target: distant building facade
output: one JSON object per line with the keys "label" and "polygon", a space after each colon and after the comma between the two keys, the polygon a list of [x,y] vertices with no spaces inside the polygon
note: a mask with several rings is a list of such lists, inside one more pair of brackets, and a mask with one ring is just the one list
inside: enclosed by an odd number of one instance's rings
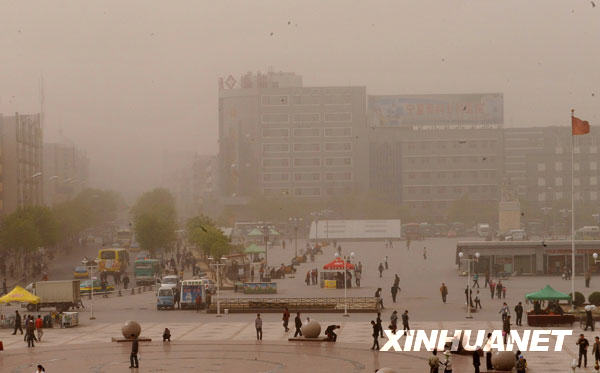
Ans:
{"label": "distant building facade", "polygon": [[42,131],[39,114],[25,115],[17,113],[13,116],[5,116],[0,114],[1,160],[1,195],[0,214],[4,215],[12,213],[20,207],[43,204],[42,151]]}
{"label": "distant building facade", "polygon": [[502,94],[474,94],[470,95],[419,95],[369,96],[368,120],[369,130],[369,156],[370,188],[373,192],[437,219],[444,219],[452,202],[466,195],[472,200],[498,201],[500,197],[499,188],[503,172],[503,150],[502,141],[503,107]]}
{"label": "distant building facade", "polygon": [[89,159],[85,153],[72,144],[56,143],[44,143],[43,155],[44,203],[50,206],[64,202],[74,197],[80,192],[87,187],[89,176]]}
{"label": "distant building facade", "polygon": [[222,197],[236,199],[256,196],[277,197],[324,198],[346,195],[364,190],[368,183],[368,157],[365,120],[366,110],[366,87],[302,87],[302,78],[292,73],[282,73],[252,74],[243,75],[239,88],[230,83],[229,87],[222,85],[235,80],[231,77],[224,79],[219,91],[219,187]]}

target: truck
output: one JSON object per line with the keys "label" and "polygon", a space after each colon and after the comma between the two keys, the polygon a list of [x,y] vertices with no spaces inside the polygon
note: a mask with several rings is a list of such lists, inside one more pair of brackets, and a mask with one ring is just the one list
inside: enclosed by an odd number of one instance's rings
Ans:
{"label": "truck", "polygon": [[152,285],[156,283],[156,278],[160,277],[160,267],[159,260],[155,259],[137,259],[134,264],[134,270],[135,282],[136,286],[145,285]]}
{"label": "truck", "polygon": [[477,224],[477,233],[479,236],[484,238],[488,236],[490,232],[490,228],[489,224],[485,223],[481,223]]}
{"label": "truck", "polygon": [[204,306],[206,301],[203,297],[205,291],[205,287],[206,283],[201,279],[194,279],[190,280],[183,280],[181,283],[181,292],[180,307],[181,309],[190,308],[196,308],[196,298],[200,297],[201,306]]}
{"label": "truck", "polygon": [[37,304],[27,304],[27,311],[35,311],[45,307],[55,307],[58,312],[63,312],[67,311],[71,308],[78,308],[82,306],[82,303],[80,293],[80,280],[65,280],[61,281],[42,281],[34,283],[32,287],[33,293],[40,298],[40,302]]}

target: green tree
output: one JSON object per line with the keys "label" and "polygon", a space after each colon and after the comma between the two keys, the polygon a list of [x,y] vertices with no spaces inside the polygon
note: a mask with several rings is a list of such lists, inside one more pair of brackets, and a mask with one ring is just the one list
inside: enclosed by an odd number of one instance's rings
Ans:
{"label": "green tree", "polygon": [[198,216],[188,220],[186,227],[188,241],[197,247],[204,255],[218,258],[231,252],[234,249],[229,240],[210,218],[203,216]]}
{"label": "green tree", "polygon": [[144,193],[136,202],[132,208],[135,236],[141,248],[149,251],[152,255],[156,255],[159,250],[169,250],[176,239],[175,231],[177,227],[175,203],[174,198],[168,190],[161,188],[157,188],[149,192]]}

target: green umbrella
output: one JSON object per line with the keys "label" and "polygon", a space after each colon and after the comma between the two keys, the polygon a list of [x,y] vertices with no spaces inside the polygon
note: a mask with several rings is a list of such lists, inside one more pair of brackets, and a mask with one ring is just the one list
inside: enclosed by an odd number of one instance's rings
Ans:
{"label": "green umbrella", "polygon": [[571,298],[570,296],[564,293],[558,291],[554,289],[547,284],[543,289],[537,292],[530,293],[526,295],[526,299],[531,300],[570,300]]}
{"label": "green umbrella", "polygon": [[263,233],[257,228],[255,228],[249,232],[248,235],[249,236],[263,236]]}
{"label": "green umbrella", "polygon": [[251,245],[246,248],[245,247],[244,253],[247,254],[252,254],[265,253],[265,248],[257,245],[255,244],[251,244]]}

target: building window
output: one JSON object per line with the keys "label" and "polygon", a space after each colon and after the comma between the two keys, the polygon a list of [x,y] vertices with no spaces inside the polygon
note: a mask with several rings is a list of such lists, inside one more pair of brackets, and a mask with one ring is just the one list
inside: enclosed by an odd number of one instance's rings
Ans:
{"label": "building window", "polygon": [[296,96],[292,96],[292,103],[295,105],[319,105],[320,103],[320,96],[318,95],[304,95],[300,96],[298,95],[294,95]]}
{"label": "building window", "polygon": [[545,201],[546,199],[546,197],[545,192],[540,192],[542,193],[538,193],[538,201]]}
{"label": "building window", "polygon": [[350,186],[344,186],[342,187],[328,187],[326,190],[328,195],[338,195],[347,194],[351,193],[352,189]]}
{"label": "building window", "polygon": [[264,188],[263,190],[263,194],[269,196],[274,196],[289,195],[289,189],[287,188]]}
{"label": "building window", "polygon": [[263,137],[268,138],[280,138],[289,137],[289,129],[285,128],[266,128],[262,130],[262,133]]}
{"label": "building window", "polygon": [[319,158],[294,158],[294,167],[317,167],[321,165],[321,159]]}
{"label": "building window", "polygon": [[597,170],[597,162],[595,161],[591,161],[589,166],[590,168],[590,170]]}
{"label": "building window", "polygon": [[563,169],[563,167],[562,162],[557,161],[556,163],[555,161],[555,171],[562,171]]}
{"label": "building window", "polygon": [[331,123],[340,122],[351,122],[352,120],[352,113],[350,112],[337,112],[333,113],[325,113],[324,116],[324,121],[327,122],[333,122]]}
{"label": "building window", "polygon": [[321,121],[320,113],[296,113],[294,114],[293,115],[293,119],[294,123],[317,123]]}
{"label": "building window", "polygon": [[268,153],[289,152],[289,144],[283,143],[265,143],[267,144],[263,144],[263,153]]}
{"label": "building window", "polygon": [[319,152],[320,150],[320,144],[316,143],[294,143],[293,148],[294,152]]}
{"label": "building window", "polygon": [[597,185],[597,178],[596,176],[592,176],[591,178],[590,176],[590,185],[594,185],[593,186]]}
{"label": "building window", "polygon": [[580,146],[575,146],[574,148],[574,152],[575,154],[579,154],[581,151]]}
{"label": "building window", "polygon": [[281,182],[288,181],[289,179],[289,173],[267,173],[263,174],[263,181],[268,182]]}
{"label": "building window", "polygon": [[295,188],[294,191],[294,195],[299,196],[320,196],[321,192],[320,188],[308,187],[306,188]]}
{"label": "building window", "polygon": [[333,172],[329,173],[325,173],[325,179],[328,181],[351,181],[352,179],[352,173],[350,172]]}
{"label": "building window", "polygon": [[540,178],[542,177],[538,178],[538,186],[544,186],[546,185],[545,180],[545,178]]}
{"label": "building window", "polygon": [[273,123],[289,123],[289,115],[286,113],[265,113],[261,115],[261,119],[262,123],[268,124]]}
{"label": "building window", "polygon": [[265,95],[261,97],[261,99],[262,105],[266,106],[277,105],[288,105],[288,96],[286,95],[271,95],[269,96]]}
{"label": "building window", "polygon": [[598,199],[598,195],[597,191],[591,191],[590,194],[590,200],[595,201]]}
{"label": "building window", "polygon": [[263,158],[262,163],[263,167],[268,168],[289,167],[289,159],[287,158]]}
{"label": "building window", "polygon": [[351,166],[352,162],[352,158],[346,157],[347,158],[343,158],[339,157],[341,158],[325,158],[325,165],[328,166]]}
{"label": "building window", "polygon": [[578,171],[580,170],[580,166],[579,162],[575,162],[574,165],[574,171]]}
{"label": "building window", "polygon": [[555,192],[555,199],[558,200],[562,200],[563,198],[563,192],[562,192],[558,191],[560,192]]}
{"label": "building window", "polygon": [[352,143],[336,142],[338,143],[325,143],[325,151],[329,152],[333,152],[340,151],[340,152],[347,151],[351,151],[352,149]]}
{"label": "building window", "polygon": [[562,186],[563,184],[563,178],[561,177],[556,177],[555,180],[555,185],[558,186]]}
{"label": "building window", "polygon": [[537,170],[540,171],[544,171],[546,170],[546,166],[545,163],[538,163],[537,166]]}
{"label": "building window", "polygon": [[294,180],[297,181],[320,181],[320,173],[294,173]]}
{"label": "building window", "polygon": [[294,137],[320,137],[321,135],[321,130],[318,128],[295,128],[294,127],[293,132]]}
{"label": "building window", "polygon": [[591,147],[590,145],[590,153],[595,154],[597,153],[598,147],[596,145],[592,145]]}
{"label": "building window", "polygon": [[415,173],[409,173],[409,179],[415,179],[416,175]]}
{"label": "building window", "polygon": [[563,154],[563,148],[559,146],[558,145],[555,149],[555,153],[558,154]]}
{"label": "building window", "polygon": [[580,186],[580,178],[576,177],[575,179],[574,177],[574,185],[576,186]]}
{"label": "building window", "polygon": [[352,128],[350,127],[328,127],[330,128],[325,128],[325,132],[324,133],[325,137],[351,137],[352,133]]}

